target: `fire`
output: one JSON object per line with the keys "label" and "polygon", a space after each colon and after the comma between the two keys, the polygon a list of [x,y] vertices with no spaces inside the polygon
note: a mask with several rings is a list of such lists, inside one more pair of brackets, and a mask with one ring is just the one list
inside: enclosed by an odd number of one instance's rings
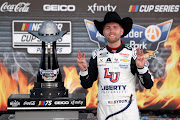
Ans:
{"label": "fire", "polygon": [[32,90],[33,86],[33,83],[30,83],[28,86],[28,82],[27,79],[23,73],[22,73],[20,69],[19,68],[18,74],[18,78],[19,76],[18,82],[9,75],[7,71],[3,65],[3,64],[0,63],[0,111],[5,111],[7,108],[7,103],[8,97],[12,94],[29,94],[31,88]]}
{"label": "fire", "polygon": [[88,89],[88,94],[86,96],[86,103],[87,107],[92,108],[90,107],[95,107],[96,109],[97,105],[97,100],[98,88],[97,84],[98,86],[97,82],[98,84],[98,80],[96,80],[93,84],[93,86],[92,87]]}
{"label": "fire", "polygon": [[75,66],[71,66],[69,67],[63,66],[63,68],[65,75],[64,84],[69,93],[73,93],[76,89],[77,88],[81,88],[81,86],[79,80],[79,75],[78,74]]}
{"label": "fire", "polygon": [[[149,90],[144,89],[144,91],[140,92],[141,91],[137,91],[137,103],[140,108],[145,108],[152,105],[159,104],[160,107],[163,108],[172,107],[169,109],[179,109],[180,107],[180,84],[180,26],[177,26],[175,29],[171,30],[170,34],[169,35],[168,40],[164,43],[164,47],[167,47],[171,49],[171,54],[167,60],[166,65],[166,70],[167,74],[163,80],[163,78],[155,79],[154,86]],[[162,82],[163,83],[161,87],[159,89],[157,86],[158,82]]]}
{"label": "fire", "polygon": [[[69,93],[73,93],[77,88],[82,88],[82,87],[79,80],[79,76],[77,72],[77,70],[75,66],[71,66],[69,67],[63,66],[63,69],[65,73],[65,78],[64,82],[65,86],[69,91]],[[97,107],[97,94],[98,90],[97,83],[98,79],[96,82],[94,82],[92,87],[86,90],[88,91],[88,92],[86,96],[86,106],[90,108],[93,107]]]}

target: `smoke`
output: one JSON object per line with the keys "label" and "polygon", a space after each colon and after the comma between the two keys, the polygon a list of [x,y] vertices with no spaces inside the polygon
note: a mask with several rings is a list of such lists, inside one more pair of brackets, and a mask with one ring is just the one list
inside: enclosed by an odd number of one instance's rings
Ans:
{"label": "smoke", "polygon": [[156,55],[152,61],[151,63],[150,61],[151,71],[152,73],[153,71],[153,76],[156,78],[160,78],[165,77],[167,73],[166,73],[165,69],[166,65],[166,59],[164,58],[168,58],[168,57],[170,54],[170,50],[165,48],[159,48],[159,52],[160,51],[157,55],[157,57]]}
{"label": "smoke", "polygon": [[9,53],[7,52],[2,55],[4,56],[3,63],[5,67],[6,67],[8,72],[12,77],[13,78],[18,82],[18,71],[19,69],[23,70],[27,72],[31,75],[31,78],[29,78],[29,81],[32,81],[37,74],[37,70],[33,69],[36,68],[38,68],[40,61],[38,59],[34,58],[27,58],[26,54],[21,52],[17,52]]}

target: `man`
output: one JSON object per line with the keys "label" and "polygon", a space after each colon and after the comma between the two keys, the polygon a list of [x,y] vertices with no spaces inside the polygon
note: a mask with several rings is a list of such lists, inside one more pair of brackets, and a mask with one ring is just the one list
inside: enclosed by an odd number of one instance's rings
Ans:
{"label": "man", "polygon": [[98,89],[98,95],[97,112],[98,120],[108,120],[106,119],[115,120],[139,120],[139,114],[136,99],[136,93],[135,89],[136,79],[136,75],[140,80],[140,82],[145,88],[150,89],[153,85],[153,78],[149,72],[148,68],[145,64],[145,60],[143,50],[137,49],[137,55],[135,55],[132,49],[124,45],[120,39],[129,33],[132,27],[132,19],[128,17],[121,19],[119,15],[115,12],[109,12],[104,16],[104,21],[100,22],[96,20],[94,20],[95,25],[100,34],[104,35],[107,41],[107,46],[93,52],[89,64],[89,68],[86,61],[84,51],[82,56],[80,51],[78,51],[77,56],[77,62],[80,68],[80,77],[81,85],[86,89],[92,87],[93,82],[98,79],[97,78],[99,74]]}

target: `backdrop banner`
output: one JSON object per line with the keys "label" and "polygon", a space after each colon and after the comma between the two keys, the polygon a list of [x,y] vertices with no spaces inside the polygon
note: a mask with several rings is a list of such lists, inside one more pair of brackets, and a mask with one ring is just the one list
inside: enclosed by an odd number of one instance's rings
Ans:
{"label": "backdrop banner", "polygon": [[40,1],[34,0],[1,0],[0,3],[0,111],[7,111],[7,99],[12,94],[28,94],[33,87],[39,67],[41,50],[41,40],[28,33],[28,31],[38,31],[41,24],[46,20],[55,22],[59,30],[64,31],[69,31],[61,39],[57,40],[57,56],[62,76],[66,89],[69,89],[69,93],[86,93],[86,104],[87,108],[92,108],[96,109],[97,105],[97,94],[98,90],[97,85],[97,81],[93,83],[93,87],[86,90],[82,88],[79,82],[79,72],[80,70],[76,62],[78,50],[85,52],[87,63],[89,61],[92,51],[106,45],[106,39],[99,33],[94,25],[93,20],[103,21],[106,12],[111,11],[116,11],[122,18],[127,17],[131,17],[133,20],[133,26],[129,34],[122,38],[123,43],[134,49],[139,47],[144,50],[145,57],[148,62],[150,71],[154,77],[154,86],[149,90],[145,89],[137,83],[136,87],[137,91],[137,104],[140,109],[149,110],[157,110],[161,109],[166,110],[172,109],[175,110],[180,108],[180,59],[180,5],[178,0],[170,0],[172,1],[163,0],[159,1],[155,0],[135,0],[137,1],[127,0],[123,1],[117,0],[105,0],[101,1],[93,0],[38,0]]}

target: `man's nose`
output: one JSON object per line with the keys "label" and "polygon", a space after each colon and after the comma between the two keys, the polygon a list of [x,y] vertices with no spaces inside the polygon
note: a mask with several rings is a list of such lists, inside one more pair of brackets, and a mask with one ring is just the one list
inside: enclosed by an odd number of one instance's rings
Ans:
{"label": "man's nose", "polygon": [[114,29],[112,28],[110,28],[110,32],[114,32]]}

